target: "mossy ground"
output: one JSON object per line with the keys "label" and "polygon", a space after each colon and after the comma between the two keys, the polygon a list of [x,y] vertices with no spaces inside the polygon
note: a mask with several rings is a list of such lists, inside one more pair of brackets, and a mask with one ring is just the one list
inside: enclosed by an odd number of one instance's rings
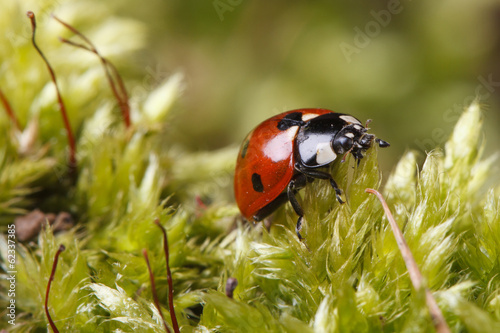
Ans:
{"label": "mossy ground", "polygon": [[[374,196],[365,193],[365,188],[379,188],[382,182],[378,164],[378,148],[370,149],[358,167],[350,156],[344,163],[335,162],[330,171],[343,190],[348,203],[339,205],[327,182],[315,181],[301,191],[300,200],[305,210],[304,242],[298,241],[294,230],[296,216],[287,204],[272,216],[270,229],[243,222],[234,203],[227,199],[237,150],[234,146],[216,151],[191,153],[179,148],[169,124],[172,104],[182,89],[180,75],[174,75],[146,96],[133,96],[132,128],[126,129],[103,80],[100,65],[73,49],[70,60],[52,55],[77,138],[78,166],[75,179],[68,174],[66,142],[51,83],[28,41],[18,47],[17,54],[6,63],[12,76],[33,98],[16,103],[24,134],[17,131],[7,117],[0,118],[0,130],[8,135],[0,136],[0,216],[3,234],[0,238],[2,281],[0,304],[3,327],[14,332],[44,332],[48,326],[43,306],[53,260],[60,243],[65,245],[52,286],[48,308],[60,332],[164,332],[153,302],[149,278],[142,250],[147,248],[163,310],[168,322],[167,284],[161,235],[152,221],[157,217],[168,232],[176,312],[183,332],[426,332],[434,330],[423,292],[414,290],[381,206]],[[481,107],[476,102],[465,110],[443,150],[435,150],[422,157],[411,150],[404,154],[386,181],[383,191],[425,278],[453,332],[498,332],[500,328],[500,184],[492,182],[496,156],[483,158]],[[7,226],[17,217],[37,208],[50,212],[70,212],[77,223],[70,231],[53,234],[50,227],[29,243],[16,242],[16,326],[8,325],[6,313],[9,298]],[[238,280],[233,300],[225,296],[224,289],[229,276]],[[17,96],[14,87],[3,88],[7,96]],[[42,49],[50,50],[51,44],[41,37]],[[31,86],[27,84],[33,76],[38,77]],[[22,68],[21,63],[29,63],[29,69]]]}

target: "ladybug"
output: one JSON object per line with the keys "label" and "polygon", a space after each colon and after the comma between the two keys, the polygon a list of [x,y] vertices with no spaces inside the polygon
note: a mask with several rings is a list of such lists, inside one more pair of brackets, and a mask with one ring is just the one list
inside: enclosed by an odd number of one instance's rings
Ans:
{"label": "ladybug", "polygon": [[377,138],[372,134],[366,133],[368,129],[363,126],[359,120],[348,114],[338,113],[325,109],[307,108],[288,111],[267,119],[250,132],[244,140],[239,152],[236,165],[234,181],[234,190],[237,204],[243,216],[248,220],[261,221],[283,204],[289,201],[298,217],[296,228],[297,237],[301,240],[300,231],[304,213],[295,195],[309,181],[316,179],[328,180],[335,191],[337,200],[342,204],[341,191],[330,173],[320,170],[334,161],[339,155],[345,158],[350,152],[358,162],[363,158],[363,152],[369,148],[374,140],[381,147],[388,147],[389,143]]}

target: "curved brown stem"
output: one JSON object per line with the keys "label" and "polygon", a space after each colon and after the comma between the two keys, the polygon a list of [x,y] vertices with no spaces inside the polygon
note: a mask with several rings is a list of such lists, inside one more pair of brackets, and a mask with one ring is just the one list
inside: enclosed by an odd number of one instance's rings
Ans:
{"label": "curved brown stem", "polygon": [[44,307],[47,318],[52,329],[54,333],[59,333],[59,332],[53,320],[52,319],[48,310],[48,302],[50,291],[52,281],[54,278],[59,258],[60,254],[65,250],[65,246],[61,244],[56,252],[53,264],[52,269],[47,286],[46,291]]}
{"label": "curved brown stem", "polygon": [[0,100],[4,107],[7,113],[7,114],[14,124],[17,130],[21,131],[21,127],[19,122],[9,102],[3,93],[1,89],[0,90]]}
{"label": "curved brown stem", "polygon": [[32,28],[32,36],[31,40],[34,47],[37,51],[45,63],[49,72],[51,79],[54,84],[56,88],[58,102],[61,114],[63,120],[67,135],[69,148],[69,165],[71,173],[75,173],[77,165],[76,154],[76,148],[75,139],[70,124],[66,108],[59,90],[55,73],[48,60],[38,46],[35,40],[36,26],[36,20],[35,15],[32,11],[28,11],[27,15],[31,22]]}
{"label": "curved brown stem", "polygon": [[[415,289],[418,290],[423,287],[423,278],[411,251],[406,242],[402,233],[381,193],[373,189],[368,188],[364,191],[376,195],[381,203],[391,227],[398,246],[408,271],[410,279]],[[426,302],[434,324],[437,333],[449,333],[451,332],[444,317],[433,296],[429,289],[425,287],[426,298]]]}
{"label": "curved brown stem", "polygon": [[163,234],[163,238],[164,250],[166,259],[166,263],[167,279],[169,290],[168,288],[168,293],[169,309],[171,317],[172,323],[173,328],[175,333],[180,333],[179,328],[175,312],[173,301],[173,283],[172,276],[170,268],[169,259],[169,252],[168,239],[166,231],[164,227],[160,223],[158,219],[155,219],[155,223],[161,230]]}
{"label": "curved brown stem", "polygon": [[98,56],[103,66],[105,73],[107,79],[111,88],[112,92],[116,99],[120,108],[124,122],[128,129],[131,125],[130,112],[129,97],[122,78],[115,66],[99,53],[97,49],[92,42],[88,38],[75,28],[69,24],[63,21],[54,15],[52,15],[53,18],[79,37],[88,45],[73,42],[64,38],[60,38],[61,42],[80,48],[93,53]]}
{"label": "curved brown stem", "polygon": [[166,332],[169,333],[171,332],[167,325],[162,311],[160,305],[156,289],[154,276],[152,272],[148,256],[147,251],[148,250],[144,249],[142,251],[145,259],[149,274],[152,291],[153,297],[154,302],[157,309],[160,314]]}

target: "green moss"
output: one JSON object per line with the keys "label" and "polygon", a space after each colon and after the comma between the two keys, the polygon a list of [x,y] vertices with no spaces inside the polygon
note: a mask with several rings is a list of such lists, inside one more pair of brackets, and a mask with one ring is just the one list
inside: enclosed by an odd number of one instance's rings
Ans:
{"label": "green moss", "polygon": [[[366,188],[379,188],[383,181],[378,165],[378,148],[371,148],[358,166],[350,155],[345,162],[336,161],[330,171],[344,192],[345,204],[339,204],[328,182],[315,181],[300,192],[299,199],[306,210],[301,243],[294,232],[297,217],[287,204],[273,215],[270,229],[242,222],[230,195],[236,150],[233,146],[213,152],[188,152],[181,148],[168,125],[171,108],[181,89],[181,76],[176,75],[138,101],[133,111],[134,128],[125,130],[110,96],[102,91],[106,85],[90,84],[84,94],[77,88],[63,88],[64,99],[72,101],[72,119],[78,141],[78,172],[76,184],[67,175],[65,139],[60,130],[60,120],[46,76],[40,75],[32,86],[33,104],[25,107],[41,110],[35,114],[21,113],[21,124],[41,118],[29,146],[23,145],[7,119],[0,118],[0,127],[8,136],[0,138],[0,220],[3,230],[18,216],[38,207],[71,212],[78,224],[70,231],[53,235],[51,227],[41,232],[36,243],[16,244],[16,326],[8,328],[14,332],[43,331],[48,327],[44,311],[45,290],[58,244],[63,243],[67,249],[61,256],[50,294],[49,309],[60,331],[103,332],[163,332],[159,315],[153,304],[148,273],[141,250],[147,248],[164,314],[170,323],[167,307],[167,283],[161,234],[152,221],[158,217],[168,232],[176,311],[183,331],[244,332],[425,332],[433,329],[423,293],[413,290],[407,271],[380,205],[374,196],[365,193]],[[500,204],[498,184],[492,182],[491,170],[497,155],[483,159],[481,136],[482,117],[479,104],[472,104],[462,115],[444,149],[430,152],[420,168],[416,152],[409,151],[403,155],[385,183],[383,191],[425,278],[453,331],[497,332],[500,328]],[[0,237],[2,277],[8,276],[8,238]],[[68,86],[78,85],[93,68],[88,68],[76,78],[63,66],[59,76],[66,77]],[[239,280],[232,300],[224,295],[224,287],[229,276]],[[9,302],[7,281],[2,279],[0,306],[3,310]],[[30,57],[30,67],[37,61],[24,44],[19,57]],[[16,77],[23,88],[31,78],[27,70]],[[14,56],[11,65],[13,71],[19,59]]]}

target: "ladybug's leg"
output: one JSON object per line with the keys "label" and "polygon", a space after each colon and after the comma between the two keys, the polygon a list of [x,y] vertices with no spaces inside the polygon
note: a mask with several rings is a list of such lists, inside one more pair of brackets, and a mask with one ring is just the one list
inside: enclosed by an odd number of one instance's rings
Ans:
{"label": "ladybug's leg", "polygon": [[307,176],[312,178],[329,180],[331,185],[335,191],[336,195],[336,197],[339,203],[343,204],[344,202],[341,198],[342,193],[340,189],[335,181],[329,173],[320,171],[319,170],[307,168],[297,163],[295,167],[298,171]]}
{"label": "ladybug's leg", "polygon": [[290,200],[291,205],[295,212],[299,217],[297,221],[296,228],[296,233],[300,241],[303,239],[300,233],[303,218],[304,214],[303,210],[298,201],[295,195],[297,190],[305,186],[306,182],[306,178],[303,174],[298,176],[290,181],[287,187],[287,195],[289,202]]}
{"label": "ladybug's leg", "polygon": [[270,203],[259,210],[252,218],[256,221],[261,221],[268,216],[273,213],[276,209],[282,205],[287,202],[288,198],[286,193],[281,193],[277,198]]}

